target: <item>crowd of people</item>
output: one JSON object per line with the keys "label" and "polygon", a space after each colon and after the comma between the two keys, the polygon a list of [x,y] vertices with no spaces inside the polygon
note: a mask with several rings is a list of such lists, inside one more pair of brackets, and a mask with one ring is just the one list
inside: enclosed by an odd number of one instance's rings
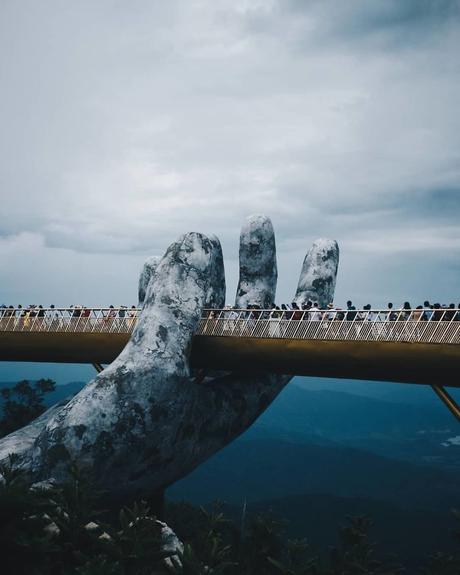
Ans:
{"label": "crowd of people", "polygon": [[[424,304],[413,307],[407,301],[398,309],[390,301],[385,309],[377,309],[368,304],[358,310],[349,299],[343,308],[330,303],[325,309],[321,309],[317,301],[308,301],[302,305],[295,302],[289,304],[273,305],[271,309],[263,309],[257,305],[248,305],[245,311],[227,305],[223,310],[207,310],[203,312],[203,319],[248,320],[266,319],[265,320],[322,322],[327,321],[380,322],[385,321],[460,321],[460,305],[424,302]],[[42,325],[49,329],[59,329],[69,323],[80,326],[91,325],[95,322],[99,322],[103,325],[116,326],[121,330],[125,328],[132,328],[140,310],[135,305],[103,308],[91,308],[80,305],[75,305],[64,308],[58,308],[52,305],[45,309],[42,305],[30,305],[26,307],[1,305],[0,310],[0,320],[9,325],[11,321],[25,329],[31,326],[38,327]]]}
{"label": "crowd of people", "polygon": [[324,309],[320,308],[318,302],[310,301],[301,305],[294,302],[290,304],[273,305],[270,310],[263,310],[259,305],[248,305],[247,310],[240,310],[227,305],[224,310],[210,310],[205,313],[205,317],[217,319],[269,319],[314,321],[335,320],[357,321],[361,320],[374,321],[460,321],[460,302],[457,307],[454,303],[446,304],[424,302],[424,304],[413,307],[406,301],[401,308],[395,308],[392,302],[388,303],[386,309],[374,308],[369,304],[364,305],[361,309],[357,309],[349,299],[344,309],[331,303]]}
{"label": "crowd of people", "polygon": [[112,304],[107,308],[92,308],[79,305],[72,305],[66,308],[58,308],[53,304],[46,308],[41,305],[30,305],[26,307],[19,305],[17,307],[10,305],[0,305],[0,319],[4,323],[10,324],[11,320],[15,320],[15,323],[19,324],[20,328],[27,329],[33,324],[34,328],[49,327],[49,329],[60,329],[70,321],[71,325],[80,325],[82,327],[95,321],[99,321],[108,325],[117,324],[120,328],[124,326],[128,328],[132,327],[138,314],[138,306],[132,305],[129,309],[127,305],[115,308]]}
{"label": "crowd of people", "polygon": [[358,310],[350,300],[343,309],[331,303],[321,310],[318,302],[309,301],[301,305],[294,302],[290,304],[273,305],[271,309],[263,309],[257,305],[250,305],[243,310],[227,306],[222,310],[205,310],[202,317],[204,321],[199,332],[204,335],[220,335],[293,338],[334,339],[371,339],[410,340],[424,336],[433,337],[432,329],[427,331],[428,323],[438,322],[437,325],[443,325],[441,333],[433,326],[438,337],[450,330],[451,322],[460,321],[460,303],[457,308],[454,304],[444,305],[437,303],[431,304],[427,301],[414,308],[407,302],[397,310],[391,301],[385,309],[377,309],[368,304]]}

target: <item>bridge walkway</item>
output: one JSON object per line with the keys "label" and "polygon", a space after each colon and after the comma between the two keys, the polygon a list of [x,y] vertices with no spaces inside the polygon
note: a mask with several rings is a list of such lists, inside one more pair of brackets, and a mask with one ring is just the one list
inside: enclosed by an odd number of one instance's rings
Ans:
{"label": "bridge walkway", "polygon": [[[460,310],[419,310],[390,312],[386,310],[330,310],[300,311],[223,309],[219,310],[204,310],[193,339],[191,365],[201,370],[264,371],[297,375],[426,384],[434,387],[439,396],[446,393],[442,386],[460,387]],[[6,308],[0,318],[0,361],[32,361],[90,363],[102,370],[102,365],[110,363],[123,349],[136,325],[140,312],[139,308],[36,308],[29,310]],[[453,400],[444,395],[442,399],[460,420],[460,410]]]}

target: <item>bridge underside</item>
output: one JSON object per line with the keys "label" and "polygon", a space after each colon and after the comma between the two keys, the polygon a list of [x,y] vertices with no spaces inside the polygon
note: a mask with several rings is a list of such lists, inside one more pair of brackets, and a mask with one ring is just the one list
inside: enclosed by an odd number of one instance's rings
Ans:
{"label": "bridge underside", "polygon": [[[229,337],[195,336],[192,349],[192,365],[197,368],[239,371],[267,371],[285,374],[365,380],[371,380],[459,387],[460,345],[390,342],[306,340]],[[0,361],[18,361],[41,362],[107,364],[112,362],[122,350],[129,338],[129,334],[117,333],[100,333],[2,332],[0,336]]]}

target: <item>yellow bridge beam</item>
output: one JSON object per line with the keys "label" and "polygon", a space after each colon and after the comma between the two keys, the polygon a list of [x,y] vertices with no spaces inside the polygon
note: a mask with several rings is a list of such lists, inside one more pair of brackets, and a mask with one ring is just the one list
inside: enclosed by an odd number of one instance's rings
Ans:
{"label": "yellow bridge beam", "polygon": [[[460,387],[458,375],[460,366],[460,345],[394,342],[309,340],[273,338],[194,336],[191,359],[193,367],[248,372],[264,371],[297,375],[426,384]],[[129,339],[129,334],[118,333],[26,332],[0,332],[0,361],[16,361],[103,364],[111,363],[121,351]]]}

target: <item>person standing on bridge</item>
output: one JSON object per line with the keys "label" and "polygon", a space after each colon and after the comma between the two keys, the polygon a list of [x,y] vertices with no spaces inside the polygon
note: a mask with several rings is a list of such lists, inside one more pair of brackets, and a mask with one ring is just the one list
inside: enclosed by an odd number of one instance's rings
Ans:
{"label": "person standing on bridge", "polygon": [[124,330],[126,326],[125,327],[126,310],[126,306],[120,306],[118,313],[118,318],[119,318],[118,322],[119,324],[118,329]]}
{"label": "person standing on bridge", "polygon": [[432,306],[434,310],[431,319],[433,321],[441,321],[443,317],[444,313],[444,312],[441,307],[440,303],[436,303]]}
{"label": "person standing on bridge", "polygon": [[334,320],[337,321],[342,321],[345,319],[345,315],[346,315],[344,311],[341,307],[336,307],[335,310],[336,313],[335,314]]}
{"label": "person standing on bridge", "polygon": [[57,331],[58,330],[60,326],[59,327],[60,321],[59,323],[60,313],[56,309],[54,304],[51,304],[49,309],[48,309],[46,313],[47,323],[49,327],[49,329],[53,331]]}
{"label": "person standing on bridge", "polygon": [[282,304],[281,307],[281,308],[283,311],[283,320],[290,320],[292,316],[292,313],[289,308],[286,304]]}
{"label": "person standing on bridge", "polygon": [[78,322],[78,318],[80,317],[80,310],[79,310],[77,305],[72,305],[69,310],[70,316],[70,321],[71,331],[74,331],[76,326]]}
{"label": "person standing on bridge", "polygon": [[328,305],[327,303],[327,311],[324,313],[323,318],[324,319],[328,321],[330,321],[334,320],[336,315],[336,311],[333,303],[329,303]]}
{"label": "person standing on bridge", "polygon": [[221,317],[224,321],[222,327],[222,333],[228,335],[232,333],[234,326],[233,320],[235,319],[233,315],[234,313],[230,305],[226,305],[221,313]]}
{"label": "person standing on bridge", "polygon": [[274,305],[271,311],[270,316],[270,324],[269,333],[270,337],[280,337],[280,325],[282,314],[282,312],[279,307],[280,306]]}
{"label": "person standing on bridge", "polygon": [[85,331],[91,331],[90,321],[91,309],[84,306],[83,305],[81,312],[81,317],[80,330]]}
{"label": "person standing on bridge", "polygon": [[396,321],[397,315],[394,310],[394,306],[392,302],[388,302],[386,312],[383,313],[385,322],[383,327],[383,331],[385,334],[386,339],[391,339],[394,327],[391,322]]}
{"label": "person standing on bridge", "polygon": [[412,319],[415,323],[415,327],[412,336],[417,335],[418,337],[421,333],[422,327],[420,324],[421,321],[423,321],[423,317],[424,313],[422,304],[416,307],[416,308],[412,313]]}
{"label": "person standing on bridge", "polygon": [[311,306],[310,315],[311,321],[316,322],[318,322],[322,320],[322,315],[320,311],[318,306],[318,302],[314,302],[312,308]]}
{"label": "person standing on bridge", "polygon": [[[11,311],[6,305],[2,305],[1,308],[1,313],[0,311],[1,319],[2,329],[5,329],[11,316]],[[13,313],[14,315],[14,310]]]}
{"label": "person standing on bridge", "polygon": [[[398,318],[398,320],[406,322],[412,321],[413,317],[412,307],[409,301],[403,303],[403,307],[400,311]],[[403,325],[402,329],[404,334],[406,338],[410,338],[410,329],[408,325]]]}
{"label": "person standing on bridge", "polygon": [[346,320],[348,321],[352,321],[356,318],[357,314],[356,308],[353,304],[351,300],[348,300],[346,306],[347,304],[347,309]]}
{"label": "person standing on bridge", "polygon": [[281,338],[282,337],[284,337],[288,328],[289,324],[289,320],[292,314],[292,312],[288,310],[288,308],[286,304],[282,304],[281,307],[280,331]]}
{"label": "person standing on bridge", "polygon": [[407,301],[405,301],[403,306],[402,311],[399,318],[401,320],[407,321],[411,319],[412,315],[412,308],[411,304]]}
{"label": "person standing on bridge", "polygon": [[412,316],[413,320],[418,322],[422,320],[423,314],[423,306],[419,305],[419,307],[418,305],[414,311],[413,309]]}
{"label": "person standing on bridge", "polygon": [[[379,311],[374,309],[370,309],[368,316],[368,321],[372,322],[372,334],[376,340],[381,334],[383,329],[383,325],[382,318]],[[385,317],[385,313],[383,317]]]}
{"label": "person standing on bridge", "polygon": [[395,311],[394,312],[394,307],[392,302],[389,302],[387,305],[388,312],[387,313],[387,320],[390,321],[396,321],[397,317],[397,315]]}
{"label": "person standing on bridge", "polygon": [[379,318],[379,312],[375,310],[371,309],[370,303],[369,305],[370,306],[369,308],[367,316],[367,320],[372,322],[375,323]]}
{"label": "person standing on bridge", "polygon": [[108,311],[108,312],[105,318],[106,327],[107,331],[111,331],[112,327],[114,321],[117,316],[117,313],[113,305],[110,305]]}
{"label": "person standing on bridge", "polygon": [[132,305],[128,313],[129,318],[128,323],[128,331],[132,331],[134,325],[136,320],[137,314],[137,310],[136,306]]}
{"label": "person standing on bridge", "polygon": [[37,320],[37,327],[39,331],[44,329],[45,327],[45,311],[42,305],[38,305]]}
{"label": "person standing on bridge", "polygon": [[337,334],[340,325],[337,321],[337,310],[332,302],[327,305],[327,311],[323,315],[323,329],[327,329],[326,334],[334,339]]}
{"label": "person standing on bridge", "polygon": [[20,303],[17,307],[17,309],[14,313],[14,314],[17,319],[16,325],[18,326],[19,330],[22,330],[23,321],[22,316],[23,318],[23,313],[22,306]]}
{"label": "person standing on bridge", "polygon": [[[364,332],[363,334],[366,339],[373,334],[373,329],[374,313],[372,312],[372,308],[371,304],[366,304],[363,308],[363,312],[359,313],[359,318],[361,322],[360,328],[364,327]],[[364,322],[367,322],[371,325],[364,325]]]}
{"label": "person standing on bridge", "polygon": [[302,312],[296,302],[292,302],[291,307],[292,311],[293,309],[292,320],[298,321],[302,319]]}
{"label": "person standing on bridge", "polygon": [[448,308],[445,313],[444,320],[447,321],[452,321],[456,315],[455,304],[451,303],[452,304],[449,304]]}
{"label": "person standing on bridge", "polygon": [[54,306],[55,305],[51,304],[45,313],[45,319],[47,327],[47,330],[53,330],[54,326],[53,327],[54,310]]}
{"label": "person standing on bridge", "polygon": [[356,338],[359,338],[362,333],[364,322],[367,318],[368,312],[371,308],[370,303],[363,306],[362,310],[357,310],[356,315],[353,325]]}
{"label": "person standing on bridge", "polygon": [[29,329],[30,323],[30,319],[32,312],[32,307],[34,306],[29,305],[29,307],[23,312],[22,317],[24,318],[23,322],[23,326],[25,330]]}
{"label": "person standing on bridge", "polygon": [[310,311],[312,306],[312,302],[309,300],[308,299],[307,303],[302,305],[302,308],[304,312],[303,316],[303,320],[306,321],[310,320],[309,319],[309,311]]}
{"label": "person standing on bridge", "polygon": [[432,307],[429,301],[427,300],[426,299],[423,305],[424,311],[422,319],[422,321],[430,321],[432,318],[433,314],[432,309]]}

